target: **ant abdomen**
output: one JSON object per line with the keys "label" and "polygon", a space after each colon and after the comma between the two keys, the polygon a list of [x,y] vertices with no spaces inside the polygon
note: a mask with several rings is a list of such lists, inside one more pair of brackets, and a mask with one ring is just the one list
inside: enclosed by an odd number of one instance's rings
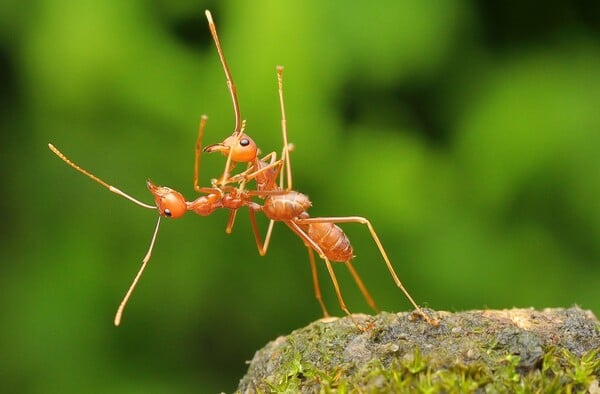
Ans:
{"label": "ant abdomen", "polygon": [[307,232],[308,236],[317,243],[325,255],[330,261],[337,262],[345,262],[351,260],[354,256],[353,249],[347,236],[340,227],[332,223],[309,223]]}
{"label": "ant abdomen", "polygon": [[279,195],[272,195],[267,198],[262,209],[266,216],[270,219],[280,221],[292,220],[296,218],[311,207],[312,204],[306,195],[295,191],[291,191],[287,193]]}

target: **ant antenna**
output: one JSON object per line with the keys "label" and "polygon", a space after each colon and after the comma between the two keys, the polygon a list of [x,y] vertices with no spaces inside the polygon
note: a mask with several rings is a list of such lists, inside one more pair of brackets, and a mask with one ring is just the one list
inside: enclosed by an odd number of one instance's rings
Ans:
{"label": "ant antenna", "polygon": [[126,294],[120,304],[116,313],[114,321],[115,326],[119,326],[121,322],[123,312],[126,305],[129,299],[141,276],[145,269],[147,264],[150,259],[155,242],[157,236],[160,223],[161,216],[159,216],[151,241],[148,251],[143,259],[142,264],[138,272],[128,290]]}
{"label": "ant antenna", "polygon": [[76,170],[81,173],[100,184],[112,192],[129,200],[142,207],[150,209],[157,209],[156,206],[149,205],[142,202],[134,198],[123,192],[117,188],[108,184],[101,179],[90,173],[73,162],[69,159],[60,151],[53,145],[50,143],[48,143],[49,149],[67,164]]}
{"label": "ant antenna", "polygon": [[[158,207],[146,204],[132,197],[118,189],[108,184],[104,181],[76,164],[69,159],[53,145],[50,142],[48,145],[51,151],[57,155],[62,160],[74,169],[100,184],[112,192],[129,200],[142,207],[150,209],[156,209]],[[142,264],[137,274],[118,308],[114,321],[114,325],[119,326],[122,318],[123,311],[146,266],[151,256],[154,245],[157,237],[161,216],[159,215],[155,230],[154,231],[149,248],[142,262]]]}
{"label": "ant antenna", "polygon": [[228,88],[232,99],[234,112],[235,116],[235,125],[234,134],[241,134],[243,125],[242,127],[241,115],[238,102],[236,90],[231,73],[228,66],[217,34],[216,27],[211,14],[209,10],[205,10],[205,14],[208,20],[210,30],[217,48],[218,54],[225,72],[227,83]]}

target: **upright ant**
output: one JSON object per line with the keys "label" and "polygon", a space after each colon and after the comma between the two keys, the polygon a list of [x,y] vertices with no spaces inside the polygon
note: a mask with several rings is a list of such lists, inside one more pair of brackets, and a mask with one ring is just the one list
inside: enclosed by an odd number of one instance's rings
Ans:
{"label": "upright ant", "polygon": [[[211,14],[207,9],[206,15],[227,80],[227,84],[232,100],[235,118],[235,126],[233,134],[222,142],[202,148],[202,140],[207,117],[202,115],[195,148],[194,179],[194,190],[203,195],[192,201],[187,201],[182,194],[170,188],[155,185],[148,179],[147,186],[154,198],[155,205],[146,204],[117,189],[73,162],[50,143],[48,148],[67,164],[114,193],[127,199],[144,208],[158,210],[159,216],[148,249],[138,272],[120,304],[113,323],[118,326],[121,322],[123,311],[149,260],[157,237],[161,217],[180,218],[189,210],[201,216],[211,215],[218,207],[231,210],[226,230],[229,234],[232,230],[237,210],[244,206],[249,208],[251,223],[259,253],[264,256],[268,249],[274,222],[280,220],[302,239],[308,250],[316,297],[325,316],[329,314],[322,300],[318,282],[314,251],[324,260],[341,307],[347,315],[352,316],[343,299],[331,262],[344,262],[369,305],[377,312],[377,307],[352,264],[353,250],[347,237],[335,223],[361,223],[367,226],[396,284],[403,292],[421,316],[432,325],[438,325],[437,320],[431,318],[425,314],[402,285],[371,223],[365,218],[356,216],[311,218],[306,211],[312,204],[306,196],[293,190],[289,154],[292,146],[288,143],[282,84],[282,67],[277,67],[280,105],[282,116],[282,130],[284,146],[280,160],[274,151],[259,160],[257,145],[244,131],[245,125],[241,118],[235,85],[225,59]],[[201,151],[208,152],[220,152],[228,156],[223,173],[220,179],[212,179],[212,187],[201,187],[198,182]],[[271,220],[263,244],[254,214],[260,210]],[[232,176],[231,172],[236,163],[248,163],[246,170]],[[246,184],[255,181],[256,190],[246,190]],[[264,200],[263,205],[253,202],[253,196]],[[284,189],[284,173],[287,185]]]}
{"label": "upright ant", "polygon": [[[268,248],[274,222],[279,221],[284,223],[303,240],[308,250],[316,296],[321,306],[324,316],[330,316],[322,300],[318,282],[314,253],[316,251],[325,263],[333,284],[341,308],[346,314],[351,315],[343,299],[331,262],[344,262],[371,308],[377,312],[378,308],[363,283],[351,262],[354,256],[352,247],[348,238],[336,223],[358,223],[366,225],[383,258],[394,281],[422,317],[432,325],[438,325],[437,321],[426,315],[403,286],[392,265],[374,228],[368,219],[358,216],[336,217],[309,217],[307,210],[312,204],[306,195],[292,190],[292,179],[289,155],[290,147],[288,143],[282,79],[283,67],[279,66],[277,70],[279,98],[282,117],[281,121],[283,140],[282,159],[276,161],[276,152],[272,152],[262,159],[258,158],[258,149],[254,141],[246,134],[236,129],[233,134],[220,143],[207,146],[205,152],[220,152],[228,156],[222,178],[216,182],[222,184],[237,182],[243,189],[248,181],[255,180],[256,190],[246,191],[244,195],[264,198],[264,205],[249,202],[248,206],[253,230],[259,253],[265,255]],[[225,59],[210,11],[205,11],[208,21],[226,77],[233,103],[236,125],[240,124],[241,117],[234,83]],[[261,241],[256,222],[255,211],[262,211],[270,220],[264,243]],[[238,163],[248,163],[247,170],[230,178],[229,173],[232,167]],[[284,178],[283,168],[286,168],[287,186],[283,188]],[[277,186],[276,179],[280,172],[280,182]],[[227,228],[231,231],[232,221]]]}

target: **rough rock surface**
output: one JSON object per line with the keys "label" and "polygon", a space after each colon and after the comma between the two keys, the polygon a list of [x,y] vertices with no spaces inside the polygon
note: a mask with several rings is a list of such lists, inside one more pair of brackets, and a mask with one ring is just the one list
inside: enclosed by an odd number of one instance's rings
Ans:
{"label": "rough rock surface", "polygon": [[255,354],[245,377],[241,380],[238,391],[242,393],[281,392],[408,392],[419,390],[455,392],[500,392],[526,389],[546,391],[581,390],[599,394],[598,376],[600,372],[600,324],[593,313],[575,307],[567,309],[544,309],[478,310],[454,313],[425,311],[439,320],[439,327],[431,326],[413,313],[382,313],[376,316],[358,315],[317,321],[269,343]]}

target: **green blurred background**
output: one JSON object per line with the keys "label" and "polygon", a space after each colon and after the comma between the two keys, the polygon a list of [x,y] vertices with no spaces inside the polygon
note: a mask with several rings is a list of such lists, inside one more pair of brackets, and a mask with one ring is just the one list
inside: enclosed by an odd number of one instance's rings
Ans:
{"label": "green blurred background", "polygon": [[[225,80],[202,11],[212,9],[238,90],[247,129],[265,153],[281,148],[275,65],[285,65],[285,89],[289,134],[297,149],[292,156],[295,188],[312,197],[312,216],[363,215],[372,220],[402,280],[419,303],[438,309],[580,306],[600,313],[600,27],[598,2],[451,2],[391,1],[366,4],[343,2],[104,1],[100,2],[3,0],[0,7],[0,166],[4,232],[0,240],[0,384],[5,392],[233,392],[255,350],[274,338],[321,317],[314,297],[305,247],[284,225],[277,225],[267,257],[257,254],[246,211],[240,212],[233,235],[224,234],[227,212],[163,223],[152,259],[118,329],[112,325],[113,315],[148,246],[156,215],[112,194],[65,165],[46,148],[51,141],[78,163],[133,196],[151,202],[144,180],[174,187],[192,200],[193,148],[200,114],[209,115],[206,143],[219,142],[232,131],[233,117]],[[351,224],[344,226],[354,243],[357,269],[383,310],[406,311],[411,307],[393,283],[365,227]],[[356,312],[370,312],[345,269],[337,270],[349,308]],[[200,174],[204,183],[221,173],[223,156],[205,156]],[[341,314],[323,265],[320,278],[329,310]]]}

